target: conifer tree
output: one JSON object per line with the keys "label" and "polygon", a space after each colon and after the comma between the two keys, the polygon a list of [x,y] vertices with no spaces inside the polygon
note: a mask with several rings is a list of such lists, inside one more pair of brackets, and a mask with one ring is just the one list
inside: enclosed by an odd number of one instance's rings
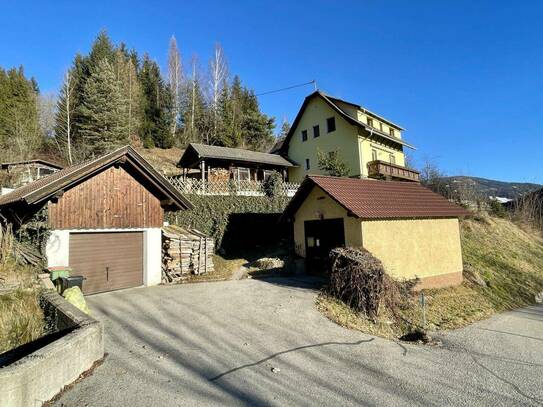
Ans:
{"label": "conifer tree", "polygon": [[92,71],[85,85],[82,97],[82,103],[79,107],[79,113],[81,118],[80,129],[82,145],[80,147],[84,152],[84,156],[93,156],[105,153],[128,142],[126,120],[126,101],[122,94],[120,84],[116,77],[113,66],[104,58]]}
{"label": "conifer tree", "polygon": [[13,68],[6,71],[0,68],[0,148],[3,155],[23,159],[28,158],[42,146],[43,138],[39,128],[38,107],[38,87],[35,80],[26,78],[22,66],[17,69]]}
{"label": "conifer tree", "polygon": [[159,66],[145,54],[143,61],[141,70],[139,74],[139,78],[142,90],[142,102],[143,112],[141,130],[140,136],[143,140],[144,146],[149,147],[155,146],[162,148],[169,148],[173,146],[173,138],[171,133],[172,111],[172,100],[170,92],[161,76]]}

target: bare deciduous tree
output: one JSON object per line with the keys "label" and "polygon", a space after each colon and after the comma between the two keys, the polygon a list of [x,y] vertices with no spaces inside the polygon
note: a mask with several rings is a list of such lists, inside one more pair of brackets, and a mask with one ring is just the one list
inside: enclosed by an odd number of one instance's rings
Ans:
{"label": "bare deciduous tree", "polygon": [[[213,57],[210,61],[210,102],[213,118],[213,136],[215,137],[217,133],[218,121],[218,104],[220,95],[225,82],[226,83],[228,76],[228,68],[226,59],[224,55],[224,51],[218,42],[215,46]],[[209,136],[207,141],[209,145]]]}
{"label": "bare deciduous tree", "polygon": [[178,49],[176,40],[173,35],[170,40],[170,43],[168,55],[168,73],[169,85],[172,97],[173,116],[174,118],[172,126],[172,136],[175,137],[181,112],[181,102],[180,104],[181,96],[182,74],[182,62],[180,53]]}

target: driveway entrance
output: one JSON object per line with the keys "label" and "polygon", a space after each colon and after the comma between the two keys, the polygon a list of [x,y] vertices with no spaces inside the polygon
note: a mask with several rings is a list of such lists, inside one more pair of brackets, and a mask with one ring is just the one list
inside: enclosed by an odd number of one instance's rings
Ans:
{"label": "driveway entrance", "polygon": [[106,357],[104,363],[89,376],[64,393],[55,404],[59,406],[102,406],[259,405],[485,405],[491,406],[538,405],[543,399],[541,380],[543,373],[543,306],[533,307],[504,314],[464,329],[442,335],[443,347],[413,345],[389,341],[342,328],[323,317],[315,308],[315,292],[309,279],[276,279],[262,281],[248,280],[139,288],[95,295],[87,299],[93,314],[104,322]]}

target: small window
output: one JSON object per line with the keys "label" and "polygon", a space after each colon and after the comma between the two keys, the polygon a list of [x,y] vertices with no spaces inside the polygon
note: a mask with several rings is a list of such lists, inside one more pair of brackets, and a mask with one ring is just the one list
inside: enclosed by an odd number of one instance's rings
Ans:
{"label": "small window", "polygon": [[316,138],[320,136],[320,130],[319,125],[315,125],[317,126],[313,126],[313,134],[314,138]]}
{"label": "small window", "polygon": [[237,168],[238,181],[249,181],[251,177],[250,176],[250,169],[248,168]]}
{"label": "small window", "polygon": [[272,170],[263,170],[263,180],[266,181],[267,181],[273,172]]}
{"label": "small window", "polygon": [[375,161],[378,159],[378,155],[377,150],[373,149],[372,150],[372,160]]}
{"label": "small window", "polygon": [[395,137],[395,132],[393,128],[389,128],[389,130],[390,136]]}
{"label": "small window", "polygon": [[45,168],[40,168],[42,167],[38,168],[38,178],[40,178],[51,174],[55,172],[53,169]]}
{"label": "small window", "polygon": [[373,127],[373,119],[369,117],[367,117],[367,122],[368,126]]}
{"label": "small window", "polygon": [[329,133],[335,131],[336,129],[335,117],[332,117],[327,119],[327,132]]}
{"label": "small window", "polygon": [[391,164],[395,164],[396,163],[395,160],[395,155],[391,153],[390,155],[389,153],[389,159]]}
{"label": "small window", "polygon": [[310,169],[310,161],[311,160],[307,159],[305,161],[305,169],[308,170]]}
{"label": "small window", "polygon": [[307,137],[308,135],[307,130],[302,130],[301,134],[302,136],[302,141],[305,141],[303,142],[307,141]]}
{"label": "small window", "polygon": [[383,126],[382,122],[379,122],[380,131],[383,131]]}

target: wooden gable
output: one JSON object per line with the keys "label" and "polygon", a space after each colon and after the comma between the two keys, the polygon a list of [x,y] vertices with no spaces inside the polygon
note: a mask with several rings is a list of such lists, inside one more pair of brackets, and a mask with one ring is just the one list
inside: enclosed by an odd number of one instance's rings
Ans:
{"label": "wooden gable", "polygon": [[48,203],[49,219],[49,225],[51,229],[86,229],[109,228],[138,228],[163,227],[164,211],[159,198],[153,194],[151,190],[140,182],[124,168],[111,166],[95,175],[67,190],[58,198]]}

